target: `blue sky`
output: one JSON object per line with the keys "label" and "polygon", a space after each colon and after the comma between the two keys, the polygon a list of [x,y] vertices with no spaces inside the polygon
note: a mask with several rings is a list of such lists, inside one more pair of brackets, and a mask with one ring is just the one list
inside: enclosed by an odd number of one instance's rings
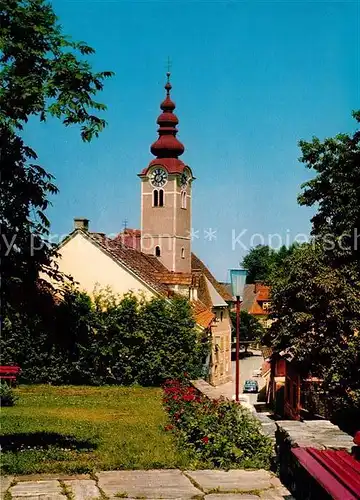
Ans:
{"label": "blue sky", "polygon": [[[55,175],[60,192],[49,211],[53,233],[66,234],[71,230],[73,216],[89,217],[92,230],[113,233],[121,230],[125,217],[129,227],[139,227],[140,209],[139,173],[152,157],[148,148],[156,138],[156,120],[164,91],[167,56],[172,58],[172,95],[177,105],[176,113],[180,121],[178,136],[187,149],[181,159],[190,165],[196,177],[193,187],[193,227],[200,232],[192,247],[221,280],[227,279],[227,269],[238,265],[246,251],[237,243],[233,249],[232,238],[246,230],[240,241],[249,247],[251,234],[259,233],[268,241],[268,234],[278,233],[291,241],[298,233],[309,233],[311,210],[297,206],[296,197],[302,183],[313,175],[297,160],[300,155],[297,143],[300,138],[323,137],[355,129],[350,112],[360,106],[360,7],[357,1],[188,1],[54,0],[53,5],[65,32],[77,40],[84,40],[97,50],[91,61],[95,70],[113,70],[117,75],[108,81],[99,99],[109,107],[104,115],[109,127],[91,144],[82,144],[77,128],[66,129],[53,120],[45,125],[32,122],[26,133],[27,142],[38,151],[42,166]],[[204,230],[216,230],[216,239],[209,241],[204,238]],[[253,244],[260,242],[260,237],[253,237]]]}

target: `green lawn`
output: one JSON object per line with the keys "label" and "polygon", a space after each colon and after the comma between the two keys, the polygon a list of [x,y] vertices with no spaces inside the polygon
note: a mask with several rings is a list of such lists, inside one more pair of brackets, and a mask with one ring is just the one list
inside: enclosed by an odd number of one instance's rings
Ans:
{"label": "green lawn", "polygon": [[161,388],[64,386],[56,387],[41,385],[39,386],[22,386],[15,391],[19,399],[14,407],[3,408],[1,412],[2,472],[19,474],[59,472],[64,473],[85,472],[110,469],[163,468],[185,467],[189,465],[188,459],[184,453],[178,450],[171,434],[162,430],[167,421],[161,402]]}

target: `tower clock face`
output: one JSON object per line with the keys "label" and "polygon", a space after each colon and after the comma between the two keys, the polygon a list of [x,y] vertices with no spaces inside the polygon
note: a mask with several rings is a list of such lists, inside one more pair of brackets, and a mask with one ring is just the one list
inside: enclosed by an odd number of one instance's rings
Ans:
{"label": "tower clock face", "polygon": [[167,172],[162,168],[156,168],[151,172],[150,176],[150,180],[151,184],[155,187],[162,187],[166,184],[167,180]]}

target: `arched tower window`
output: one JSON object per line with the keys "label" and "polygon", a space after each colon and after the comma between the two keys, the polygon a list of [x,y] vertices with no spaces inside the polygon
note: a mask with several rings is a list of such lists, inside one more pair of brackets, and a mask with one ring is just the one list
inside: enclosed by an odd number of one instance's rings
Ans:
{"label": "arched tower window", "polygon": [[187,207],[187,196],[186,191],[182,191],[181,194],[181,208],[186,209]]}
{"label": "arched tower window", "polygon": [[155,249],[155,255],[156,257],[160,257],[161,255],[161,251],[160,246],[156,246]]}
{"label": "arched tower window", "polygon": [[184,259],[185,257],[185,250],[182,246],[181,251],[181,258]]}
{"label": "arched tower window", "polygon": [[159,206],[159,194],[158,190],[154,190],[153,193],[153,206],[155,207]]}
{"label": "arched tower window", "polygon": [[159,192],[159,206],[162,207],[164,206],[164,193],[163,189],[160,189]]}

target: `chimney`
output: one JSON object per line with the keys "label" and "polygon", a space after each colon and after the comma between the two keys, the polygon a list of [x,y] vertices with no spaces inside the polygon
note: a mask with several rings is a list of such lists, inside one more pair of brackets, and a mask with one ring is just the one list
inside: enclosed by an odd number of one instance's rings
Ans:
{"label": "chimney", "polygon": [[83,218],[74,218],[74,229],[80,229],[84,231],[88,231],[89,227],[89,219]]}
{"label": "chimney", "polygon": [[261,289],[259,288],[263,285],[263,281],[261,280],[255,280],[255,293],[256,293]]}

